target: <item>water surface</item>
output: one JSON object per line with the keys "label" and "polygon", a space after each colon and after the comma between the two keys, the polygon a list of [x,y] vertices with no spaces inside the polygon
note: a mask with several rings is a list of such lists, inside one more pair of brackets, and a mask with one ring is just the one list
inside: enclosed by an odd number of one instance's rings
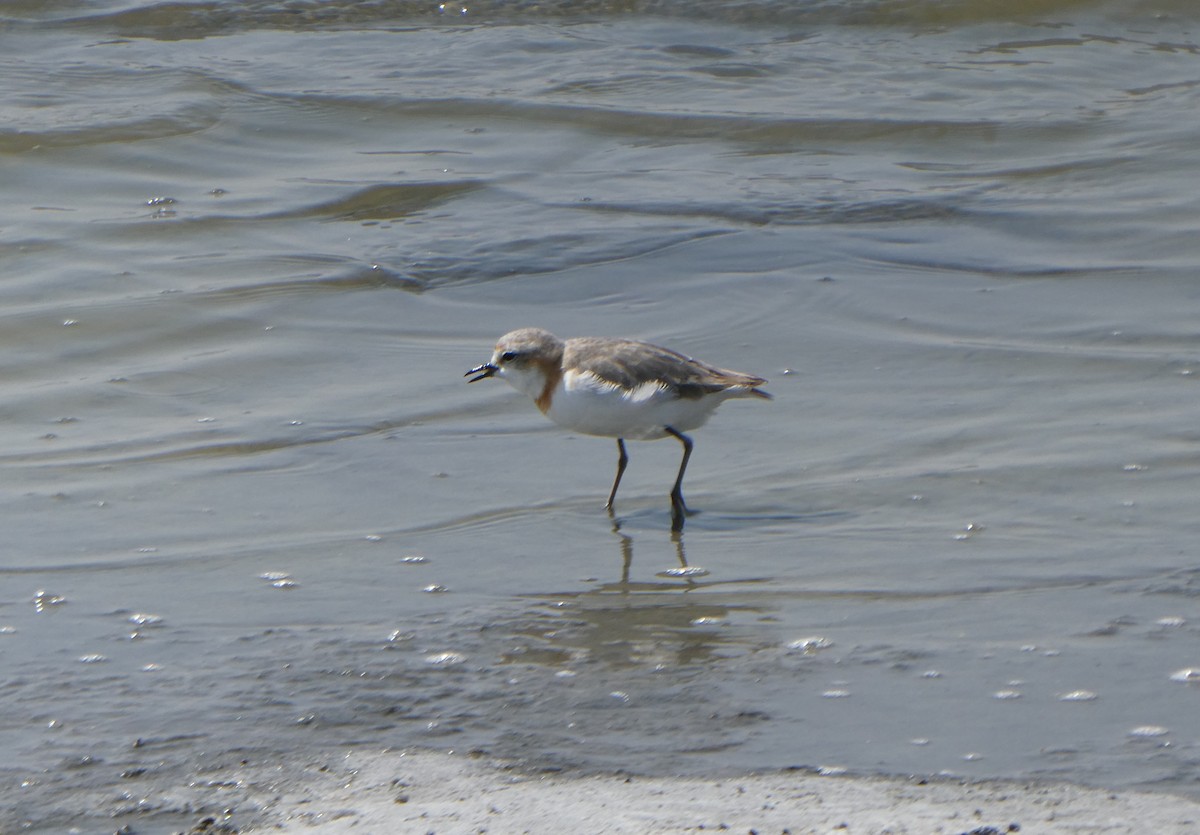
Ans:
{"label": "water surface", "polygon": [[[485,751],[540,766],[693,774],[800,766],[865,773],[1037,778],[1195,793],[1200,762],[1197,523],[1197,244],[1200,53],[1192,4],[862,2],[721,4],[437,4],[9,3],[0,19],[0,322],[0,523],[7,534],[0,569],[4,712],[0,821],[32,831],[173,830],[228,807],[239,825],[271,824],[270,780],[296,781],[338,751],[422,746]],[[685,492],[699,515],[673,540],[667,499],[679,445],[634,443],[614,525],[602,510],[616,460],[613,442],[560,432],[508,386],[462,383],[502,332],[530,324],[568,335],[633,335],[769,378],[773,403],[730,403],[697,436]]]}

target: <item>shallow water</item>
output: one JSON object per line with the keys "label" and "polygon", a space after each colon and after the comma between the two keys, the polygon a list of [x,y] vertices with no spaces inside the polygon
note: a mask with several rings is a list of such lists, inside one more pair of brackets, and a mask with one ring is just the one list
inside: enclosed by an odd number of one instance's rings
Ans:
{"label": "shallow water", "polygon": [[[867,773],[1037,778],[1195,793],[1200,777],[1200,583],[1194,503],[1198,465],[1196,300],[1200,54],[1191,4],[941,3],[472,5],[464,13],[409,4],[131,4],[8,4],[0,21],[0,314],[2,318],[0,635],[6,732],[0,747],[0,822],[34,831],[172,828],[229,807],[240,826],[272,822],[270,804],[241,770],[272,767],[292,782],[333,751],[415,745],[482,750],[544,766],[692,773],[799,766]],[[525,324],[563,333],[637,336],[770,379],[773,403],[728,403],[697,438],[685,493],[698,514],[672,539],[667,498],[679,445],[634,443],[614,526],[602,509],[616,459],[613,442],[560,432],[506,385],[462,382],[502,332]]]}

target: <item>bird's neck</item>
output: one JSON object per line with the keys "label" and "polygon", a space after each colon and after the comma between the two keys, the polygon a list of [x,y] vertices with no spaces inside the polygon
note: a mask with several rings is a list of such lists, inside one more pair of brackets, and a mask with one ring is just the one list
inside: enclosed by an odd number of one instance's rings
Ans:
{"label": "bird's neck", "polygon": [[515,388],[533,399],[540,411],[544,414],[549,411],[554,393],[562,377],[561,365],[551,362],[536,362],[518,372],[509,371],[503,376]]}

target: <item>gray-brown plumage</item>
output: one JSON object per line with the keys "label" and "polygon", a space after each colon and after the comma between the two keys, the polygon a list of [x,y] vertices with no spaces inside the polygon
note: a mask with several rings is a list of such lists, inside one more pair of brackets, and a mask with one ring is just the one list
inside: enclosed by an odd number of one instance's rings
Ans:
{"label": "gray-brown plumage", "polygon": [[737,387],[748,388],[750,394],[769,399],[771,395],[755,387],[767,383],[764,378],[712,366],[667,348],[635,340],[586,337],[567,340],[561,360],[563,367],[573,367],[630,391],[647,383],[656,382],[681,397],[696,399]]}

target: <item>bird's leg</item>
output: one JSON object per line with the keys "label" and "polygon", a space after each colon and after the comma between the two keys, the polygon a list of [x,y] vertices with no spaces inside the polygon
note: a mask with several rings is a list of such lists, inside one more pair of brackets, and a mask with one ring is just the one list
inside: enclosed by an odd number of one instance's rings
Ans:
{"label": "bird's leg", "polygon": [[684,451],[677,477],[670,495],[672,503],[672,530],[677,532],[683,529],[685,515],[690,513],[684,502],[682,491],[682,483],[684,475],[693,447],[693,441],[688,437],[669,426],[665,426],[664,430],[680,441],[683,446]]}
{"label": "bird's leg", "polygon": [[626,450],[623,438],[618,438],[617,442],[619,453],[615,478],[606,504],[606,508],[611,514],[613,511],[613,504],[620,482],[629,459]]}

